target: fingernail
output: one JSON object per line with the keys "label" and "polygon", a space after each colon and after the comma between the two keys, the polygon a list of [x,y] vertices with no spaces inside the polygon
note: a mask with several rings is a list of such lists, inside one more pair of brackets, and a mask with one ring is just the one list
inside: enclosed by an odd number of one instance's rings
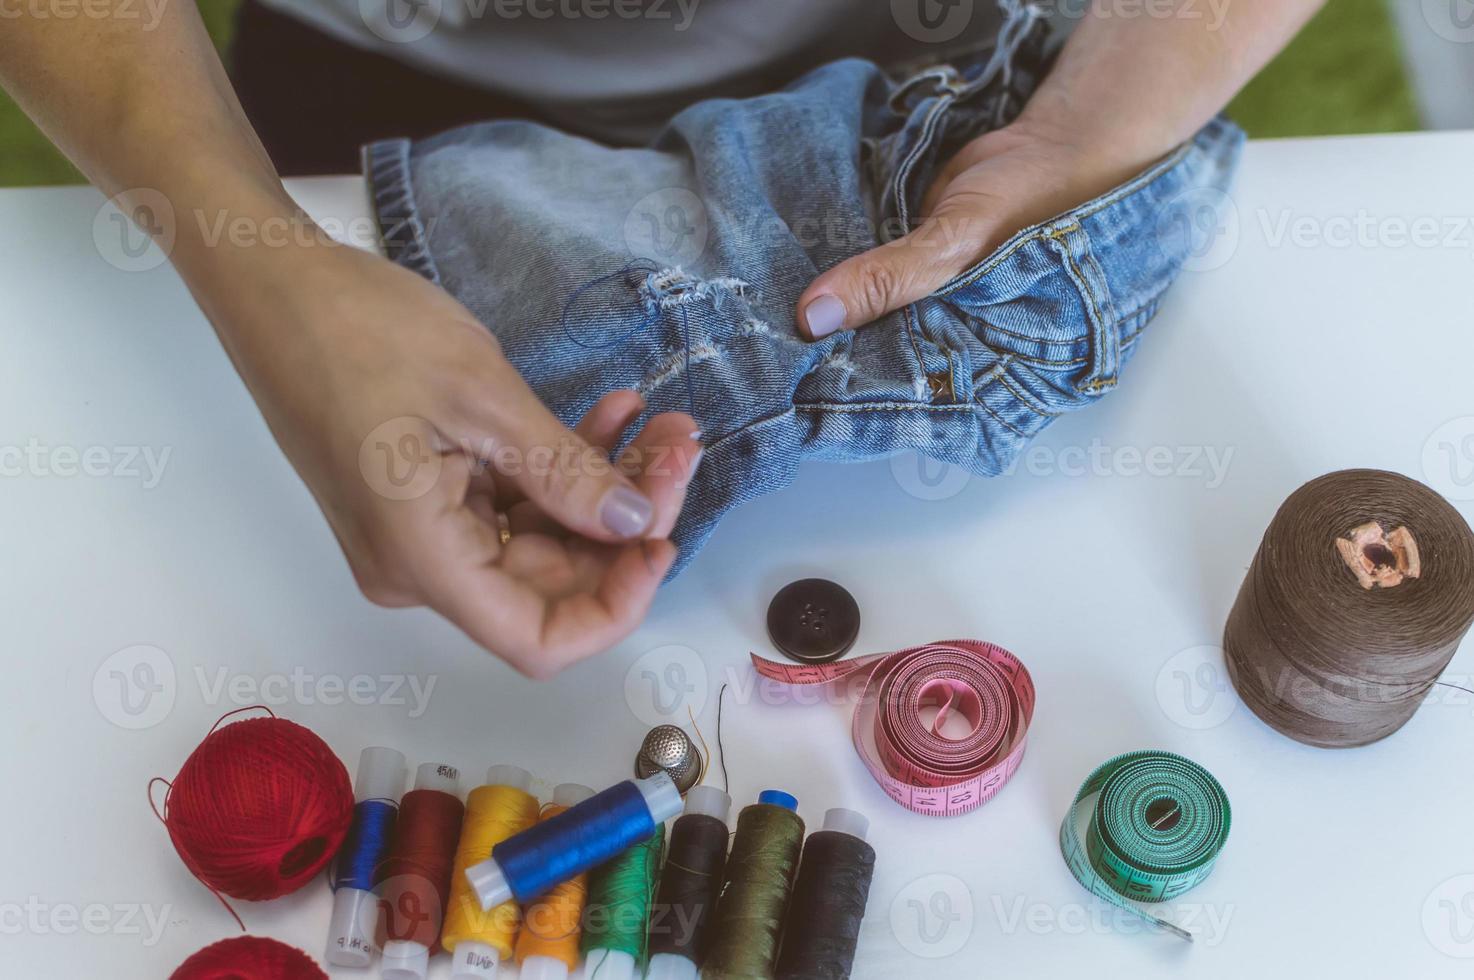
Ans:
{"label": "fingernail", "polygon": [[631,488],[620,486],[612,489],[605,495],[601,504],[600,518],[605,527],[612,533],[623,538],[634,538],[644,533],[649,527],[653,518],[653,504],[649,499]]}
{"label": "fingernail", "polygon": [[843,328],[847,313],[845,305],[838,297],[831,295],[823,295],[811,302],[805,310],[805,318],[810,336],[815,340],[821,339]]}

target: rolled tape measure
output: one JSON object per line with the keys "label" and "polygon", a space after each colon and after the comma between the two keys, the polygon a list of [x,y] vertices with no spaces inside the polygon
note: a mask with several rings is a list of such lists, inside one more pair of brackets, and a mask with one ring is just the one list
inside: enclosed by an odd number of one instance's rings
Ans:
{"label": "rolled tape measure", "polygon": [[[1145,751],[1118,756],[1095,770],[1081,787],[1060,828],[1060,847],[1073,876],[1088,890],[1108,902],[1189,942],[1193,934],[1131,902],[1162,903],[1184,894],[1209,876],[1230,832],[1231,810],[1225,791],[1209,772],[1187,759],[1167,752]],[[1078,833],[1079,815],[1085,799],[1097,795],[1083,846]]]}
{"label": "rolled tape measure", "polygon": [[[816,685],[834,682],[868,671],[863,694],[852,720],[852,737],[859,756],[889,797],[910,811],[927,816],[956,816],[974,810],[993,797],[1016,771],[1021,761],[1036,700],[1035,688],[1027,668],[1010,652],[992,644],[967,639],[934,643],[891,653],[820,665],[786,664],[751,656],[759,675],[789,685]],[[956,739],[942,733],[952,715],[959,715],[971,726],[966,734]],[[938,712],[930,725],[923,723],[921,711],[935,707]]]}

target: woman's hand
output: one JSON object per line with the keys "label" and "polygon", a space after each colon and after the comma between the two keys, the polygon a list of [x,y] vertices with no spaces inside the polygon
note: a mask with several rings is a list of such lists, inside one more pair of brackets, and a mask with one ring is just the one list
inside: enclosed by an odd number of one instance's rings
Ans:
{"label": "woman's hand", "polygon": [[636,392],[613,392],[570,432],[538,401],[485,328],[440,288],[377,256],[322,242],[292,249],[242,250],[229,264],[250,288],[214,289],[199,295],[282,447],[318,500],[365,595],[382,606],[431,606],[525,674],[541,678],[615,643],[637,627],[676,554],[668,538],[699,457],[700,435],[685,414],[652,418],[614,467],[608,454],[646,406]]}
{"label": "woman's hand", "polygon": [[1084,144],[1080,135],[1022,120],[1015,125],[989,133],[966,146],[939,171],[923,203],[923,220],[912,234],[843,262],[820,277],[800,299],[804,327],[810,339],[818,340],[841,329],[856,329],[929,295],[985,257],[1021,229],[1049,219],[1118,185],[1150,162]]}
{"label": "woman's hand", "polygon": [[1125,15],[1088,4],[1053,69],[1014,124],[973,141],[939,172],[924,203],[924,220],[913,234],[844,262],[820,276],[799,301],[801,325],[812,340],[872,323],[889,313],[924,298],[979,261],[1021,229],[1063,213],[1111,189],[1191,137],[1290,40],[1325,0],[1237,0],[1218,17],[1205,17],[1195,4],[1170,5],[1165,15]]}

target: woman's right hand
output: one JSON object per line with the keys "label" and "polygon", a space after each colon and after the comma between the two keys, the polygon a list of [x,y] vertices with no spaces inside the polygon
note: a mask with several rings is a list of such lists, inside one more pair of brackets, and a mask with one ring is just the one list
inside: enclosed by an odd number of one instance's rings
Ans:
{"label": "woman's right hand", "polygon": [[661,415],[650,420],[613,467],[608,454],[646,407],[637,392],[623,391],[605,396],[571,432],[546,409],[503,355],[493,335],[442,289],[385,259],[318,239],[303,246],[235,250],[230,276],[196,291],[285,453],[313,493],[335,533],[363,594],[381,606],[431,606],[528,676],[543,678],[622,639],[639,625],[677,553],[668,539],[700,455],[700,432],[686,414]]}

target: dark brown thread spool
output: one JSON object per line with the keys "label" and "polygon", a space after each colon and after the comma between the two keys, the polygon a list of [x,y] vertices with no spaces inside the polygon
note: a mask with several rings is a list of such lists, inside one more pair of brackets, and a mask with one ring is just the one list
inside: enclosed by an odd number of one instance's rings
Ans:
{"label": "dark brown thread spool", "polygon": [[1289,498],[1272,521],[1228,620],[1224,643],[1228,672],[1242,700],[1267,724],[1292,738],[1318,747],[1356,747],[1393,735],[1412,717],[1474,623],[1474,534],[1457,510],[1427,486],[1397,474],[1369,469],[1331,473],[1304,486]]}

